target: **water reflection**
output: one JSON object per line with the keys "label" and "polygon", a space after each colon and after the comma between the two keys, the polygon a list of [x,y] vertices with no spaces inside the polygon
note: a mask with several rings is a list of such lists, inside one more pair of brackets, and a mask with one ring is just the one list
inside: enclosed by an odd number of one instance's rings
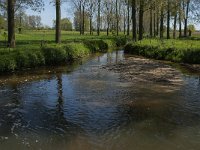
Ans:
{"label": "water reflection", "polygon": [[197,150],[200,145],[200,103],[199,99],[200,95],[200,81],[199,77],[183,75],[184,85],[173,90],[169,87],[147,83],[134,84],[120,81],[119,74],[100,69],[102,65],[113,63],[118,63],[125,59],[123,51],[118,51],[93,57],[87,61],[83,61],[73,64],[56,68],[48,68],[30,73],[18,74],[5,82],[5,78],[0,80],[6,84],[0,86],[0,148],[5,150],[10,149],[37,149],[60,150],[65,149],[76,150],[83,149],[92,150],[97,149],[122,150],[120,149],[132,150],[133,148],[137,150],[150,149],[173,149],[171,150],[181,149],[185,150],[192,149]]}

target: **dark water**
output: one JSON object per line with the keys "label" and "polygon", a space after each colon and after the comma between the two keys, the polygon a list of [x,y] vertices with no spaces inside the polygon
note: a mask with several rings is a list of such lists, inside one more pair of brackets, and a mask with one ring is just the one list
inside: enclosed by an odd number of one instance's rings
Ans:
{"label": "dark water", "polygon": [[169,87],[161,88],[160,86],[146,83],[142,84],[136,84],[120,81],[119,74],[111,72],[101,69],[101,65],[117,62],[124,59],[123,51],[120,51],[92,57],[90,59],[76,64],[52,68],[46,68],[10,76],[0,76],[0,150],[24,150],[28,149],[57,150],[137,150],[199,150],[200,146],[200,79],[198,75],[183,75],[184,85],[173,91],[167,92]]}

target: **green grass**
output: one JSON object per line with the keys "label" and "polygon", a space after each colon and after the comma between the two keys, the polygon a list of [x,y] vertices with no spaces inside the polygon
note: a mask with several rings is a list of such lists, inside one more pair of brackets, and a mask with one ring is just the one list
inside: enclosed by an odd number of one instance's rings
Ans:
{"label": "green grass", "polygon": [[147,40],[139,41],[135,43],[130,43],[125,46],[125,52],[137,55],[141,55],[146,57],[151,58],[162,60],[167,60],[175,62],[192,63],[200,64],[200,42],[197,40],[188,40],[190,39],[184,40],[185,39],[179,40],[148,40],[150,39]]}

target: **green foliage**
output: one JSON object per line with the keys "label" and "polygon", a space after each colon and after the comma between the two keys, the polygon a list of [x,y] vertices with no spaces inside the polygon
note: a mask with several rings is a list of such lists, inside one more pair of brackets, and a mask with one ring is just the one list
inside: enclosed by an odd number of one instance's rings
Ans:
{"label": "green foliage", "polygon": [[188,30],[192,31],[190,32],[195,32],[196,30],[194,25],[190,24],[189,26],[188,24]]}
{"label": "green foliage", "polygon": [[20,50],[22,51],[18,51],[15,56],[17,64],[17,69],[31,67],[35,67],[40,66],[45,64],[45,60],[43,55],[41,51],[35,50]]}
{"label": "green foliage", "polygon": [[124,37],[118,36],[119,37],[115,37],[114,39],[116,43],[116,47],[117,45],[118,47],[126,45],[128,40],[129,40],[128,37]]}
{"label": "green foliage", "polygon": [[193,63],[200,64],[200,45],[198,41],[194,41],[184,40],[183,41],[177,40],[168,40],[164,41],[152,40],[145,40],[143,41],[142,41],[134,43],[128,43],[125,47],[125,53],[130,53],[135,55],[139,55],[160,60],[168,60],[176,62]]}
{"label": "green foliage", "polygon": [[65,61],[66,59],[67,54],[66,53],[65,49],[63,49],[63,47],[59,45],[50,45],[52,46],[47,46],[42,48],[42,50],[44,54],[46,64],[57,64]]}
{"label": "green foliage", "polygon": [[1,56],[0,57],[0,72],[4,72],[13,71],[16,69],[17,65],[15,59],[12,55],[5,55],[7,56],[3,55]]}
{"label": "green foliage", "polygon": [[72,60],[80,58],[90,54],[91,53],[91,49],[90,49],[83,44],[85,43],[70,43],[66,45],[65,44],[64,49],[65,49],[69,60]]}
{"label": "green foliage", "polygon": [[6,22],[4,18],[0,16],[0,30],[5,28]]}
{"label": "green foliage", "polygon": [[[64,19],[61,19],[61,30],[66,31],[72,31],[72,21],[71,23],[70,19],[66,18],[62,18]],[[56,23],[55,19],[53,22],[55,24],[53,25],[55,29]]]}
{"label": "green foliage", "polygon": [[95,40],[85,40],[84,43],[88,48],[92,50],[92,52],[94,52],[101,51],[99,52],[107,51],[109,46],[108,45],[104,40],[99,40],[93,39]]}

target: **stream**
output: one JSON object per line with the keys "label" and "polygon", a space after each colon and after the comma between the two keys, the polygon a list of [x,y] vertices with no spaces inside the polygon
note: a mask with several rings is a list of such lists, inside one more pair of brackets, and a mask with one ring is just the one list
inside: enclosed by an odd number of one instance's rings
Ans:
{"label": "stream", "polygon": [[122,50],[100,54],[96,54],[75,63],[54,67],[48,67],[20,72],[10,75],[0,76],[0,150],[85,150],[176,150],[199,150],[200,146],[200,75],[189,71],[186,73],[179,68],[171,67],[176,69],[180,73],[182,84],[173,88],[159,84],[146,82],[131,82],[122,79],[120,73],[103,68],[102,66],[116,64],[125,60],[128,58]]}

